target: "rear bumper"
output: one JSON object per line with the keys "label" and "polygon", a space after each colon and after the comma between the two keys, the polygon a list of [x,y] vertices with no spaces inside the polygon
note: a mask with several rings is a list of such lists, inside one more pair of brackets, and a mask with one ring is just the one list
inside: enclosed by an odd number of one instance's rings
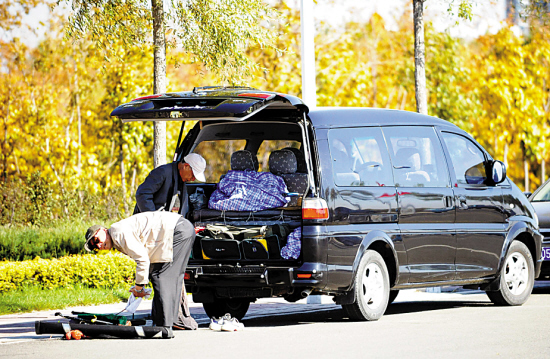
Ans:
{"label": "rear bumper", "polygon": [[258,265],[252,265],[239,267],[227,265],[199,266],[191,266],[186,269],[187,278],[185,282],[187,291],[193,293],[195,302],[206,302],[216,297],[221,298],[256,298],[280,296],[284,296],[304,290],[319,291],[325,287],[326,273],[326,265],[319,263],[304,263],[300,266],[294,267],[269,267]]}

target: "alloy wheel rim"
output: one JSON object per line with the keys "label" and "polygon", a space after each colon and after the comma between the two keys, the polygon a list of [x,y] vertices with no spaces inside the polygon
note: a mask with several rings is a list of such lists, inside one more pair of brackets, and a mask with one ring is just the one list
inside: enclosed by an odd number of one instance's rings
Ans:
{"label": "alloy wheel rim", "polygon": [[529,277],[529,271],[525,257],[519,252],[514,252],[506,259],[504,278],[507,287],[511,294],[516,295],[520,295],[526,290]]}
{"label": "alloy wheel rim", "polygon": [[362,289],[361,287],[364,302],[368,308],[372,309],[376,309],[382,304],[382,300],[384,292],[384,282],[383,277],[382,270],[379,265],[375,263],[371,263],[366,266],[363,272],[362,279]]}

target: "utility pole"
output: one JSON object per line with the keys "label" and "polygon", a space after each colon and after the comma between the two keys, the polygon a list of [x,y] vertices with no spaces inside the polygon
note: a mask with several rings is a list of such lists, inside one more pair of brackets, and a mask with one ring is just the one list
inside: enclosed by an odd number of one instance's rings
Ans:
{"label": "utility pole", "polygon": [[301,55],[302,77],[302,99],[310,109],[316,107],[316,82],[315,59],[315,51],[314,40],[315,32],[313,10],[314,0],[301,0],[300,14],[301,28]]}
{"label": "utility pole", "polygon": [[[313,10],[313,0],[301,0],[300,14],[301,28],[301,56],[302,78],[302,99],[309,108],[311,109],[316,107],[316,82],[315,59],[315,53],[314,38],[315,32]],[[321,304],[321,295],[311,295],[307,297],[307,304]]]}

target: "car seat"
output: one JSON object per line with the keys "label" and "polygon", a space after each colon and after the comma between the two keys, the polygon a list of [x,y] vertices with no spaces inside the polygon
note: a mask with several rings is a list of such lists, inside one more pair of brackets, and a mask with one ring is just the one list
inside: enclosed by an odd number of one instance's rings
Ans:
{"label": "car seat", "polygon": [[427,172],[422,170],[422,166],[420,153],[417,148],[407,147],[405,148],[401,148],[397,151],[395,156],[396,160],[394,167],[396,170],[396,181],[400,186],[421,187],[425,186],[426,184],[430,182],[430,177]]}
{"label": "car seat", "polygon": [[297,162],[297,171],[295,172],[302,173],[307,173],[307,166],[304,153],[299,149],[298,148],[290,147],[285,147],[287,148],[283,148],[283,150],[289,150],[293,152],[295,154]]}
{"label": "car seat", "polygon": [[289,206],[297,206],[300,204],[299,200],[306,191],[308,186],[308,177],[307,173],[297,173],[298,166],[298,162],[293,151],[286,149],[273,151],[270,155],[268,163],[270,172],[283,178],[289,192],[299,193],[301,197],[292,197],[288,205]]}
{"label": "car seat", "polygon": [[[257,172],[259,168],[259,163],[256,155],[251,152],[252,151],[246,150],[241,150],[234,152],[231,156],[230,162],[230,166],[231,170],[238,171],[252,171]],[[225,173],[220,176],[220,181],[225,177]]]}
{"label": "car seat", "polygon": [[333,147],[331,150],[331,154],[333,166],[334,177],[336,185],[343,186],[355,186],[360,184],[360,178],[359,174],[355,173],[352,168],[352,164],[351,160],[348,155],[344,150]]}
{"label": "car seat", "polygon": [[240,150],[235,152],[231,156],[230,164],[231,170],[240,171],[252,171],[257,172],[259,168],[259,162],[256,155],[251,152],[252,151],[246,150]]}

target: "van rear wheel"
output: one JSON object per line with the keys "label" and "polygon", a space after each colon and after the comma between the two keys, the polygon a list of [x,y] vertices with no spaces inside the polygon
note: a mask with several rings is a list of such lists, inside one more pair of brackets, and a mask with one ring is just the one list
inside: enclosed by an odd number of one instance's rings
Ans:
{"label": "van rear wheel", "polygon": [[384,313],[388,305],[389,297],[389,276],[386,264],[381,256],[378,252],[371,250],[367,250],[363,256],[359,265],[354,281],[354,303],[342,305],[351,320],[373,321],[378,320]]}
{"label": "van rear wheel", "polygon": [[208,303],[203,303],[203,307],[205,311],[209,318],[213,317],[218,318],[223,316],[228,313],[233,317],[239,319],[237,320],[242,320],[248,310],[250,305],[251,299],[247,298],[216,298],[214,302]]}
{"label": "van rear wheel", "polygon": [[496,291],[490,291],[486,292],[489,298],[494,304],[502,306],[514,306],[524,304],[528,299],[532,291],[534,284],[534,262],[531,253],[524,243],[517,241],[513,241],[508,251],[502,268],[501,268],[499,289]]}

